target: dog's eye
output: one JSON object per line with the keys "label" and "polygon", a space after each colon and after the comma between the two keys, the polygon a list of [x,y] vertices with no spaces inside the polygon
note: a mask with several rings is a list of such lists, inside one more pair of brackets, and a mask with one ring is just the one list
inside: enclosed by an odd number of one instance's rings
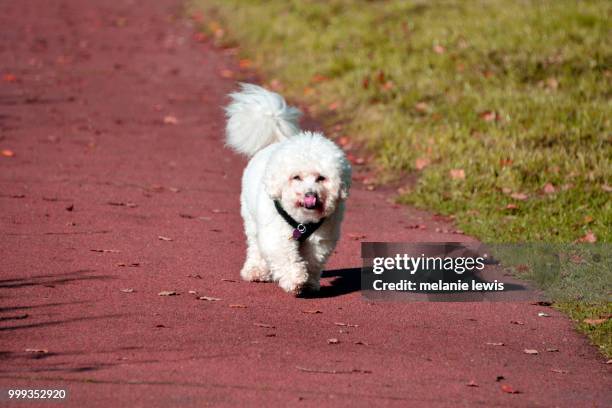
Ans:
{"label": "dog's eye", "polygon": [[293,180],[301,181],[301,177],[298,175],[296,175],[292,177],[292,181]]}
{"label": "dog's eye", "polygon": [[324,182],[326,179],[326,177],[320,175],[320,176],[317,177],[316,182]]}

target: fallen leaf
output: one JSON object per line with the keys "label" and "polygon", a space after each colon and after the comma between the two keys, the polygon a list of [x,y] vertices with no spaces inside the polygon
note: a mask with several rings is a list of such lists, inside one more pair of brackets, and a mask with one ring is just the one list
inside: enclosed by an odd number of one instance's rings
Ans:
{"label": "fallen leaf", "polygon": [[174,296],[178,295],[178,293],[174,291],[162,291],[157,294],[160,296]]}
{"label": "fallen leaf", "polygon": [[415,161],[415,169],[419,171],[423,170],[426,167],[430,164],[430,159],[426,157],[420,157],[422,158],[417,158]]}
{"label": "fallen leaf", "polygon": [[111,249],[91,249],[89,250],[93,252],[106,253],[117,253],[121,252],[119,250]]}
{"label": "fallen leaf", "polygon": [[546,194],[553,194],[557,191],[556,190],[553,184],[550,183],[546,183],[543,188],[542,191]]}
{"label": "fallen leaf", "polygon": [[223,299],[213,297],[205,296],[200,296],[196,299],[200,300],[209,301],[219,301]]}
{"label": "fallen leaf", "polygon": [[201,275],[197,274],[190,274],[188,275],[187,276],[187,277],[199,279],[202,279]]}
{"label": "fallen leaf", "polygon": [[518,205],[511,203],[509,204],[507,204],[505,208],[510,210],[514,210],[519,208]]}
{"label": "fallen leaf", "polygon": [[316,74],[311,78],[312,82],[318,83],[328,81],[329,79],[330,78],[326,76],[321,74]]}
{"label": "fallen leaf", "polygon": [[126,288],[124,289],[120,289],[121,292],[126,293],[133,293],[134,291],[134,289],[130,288]]}
{"label": "fallen leaf", "polygon": [[510,198],[511,197],[514,199],[522,201],[526,200],[530,197],[527,194],[518,192],[516,193],[514,193],[510,194]]}
{"label": "fallen leaf", "polygon": [[370,78],[366,76],[362,79],[362,85],[363,89],[368,89],[369,87],[370,82]]}
{"label": "fallen leaf", "polygon": [[536,301],[531,303],[532,305],[547,306],[551,306],[553,303],[549,301]]}
{"label": "fallen leaf", "polygon": [[306,96],[313,95],[317,92],[316,91],[314,88],[310,87],[306,86],[308,87],[304,87],[303,92],[303,94]]}
{"label": "fallen leaf", "polygon": [[611,359],[607,361],[606,364],[612,364],[612,359]]}
{"label": "fallen leaf", "polygon": [[320,314],[323,313],[319,310],[302,310],[302,313],[309,314]]}
{"label": "fallen leaf", "polygon": [[487,344],[485,345],[494,346],[502,346],[506,345],[502,342],[488,342],[484,344]]}
{"label": "fallen leaf", "polygon": [[501,390],[506,393],[513,394],[518,394],[521,392],[517,390],[516,390],[511,386],[506,384],[502,384],[504,385],[501,385]]}
{"label": "fallen leaf", "polygon": [[516,320],[511,320],[510,323],[513,324],[520,325],[524,325],[524,322]]}
{"label": "fallen leaf", "polygon": [[189,290],[188,293],[190,294],[194,294],[194,295],[198,293],[194,290]]}
{"label": "fallen leaf", "polygon": [[462,169],[451,169],[449,173],[452,179],[465,179],[465,171]]}
{"label": "fallen leaf", "polygon": [[165,124],[174,125],[178,124],[178,120],[175,116],[169,115],[168,115],[163,118],[163,123]]}
{"label": "fallen leaf", "polygon": [[605,184],[601,185],[602,190],[606,192],[612,192],[612,186],[606,185],[608,184]]}
{"label": "fallen leaf", "polygon": [[363,341],[359,340],[357,341],[355,341],[354,344],[357,345],[367,345],[365,346],[369,345],[369,344]]}
{"label": "fallen leaf", "polygon": [[110,201],[106,204],[113,206],[124,206],[130,208],[136,208],[137,206],[137,204],[130,202],[118,202]]}
{"label": "fallen leaf", "polygon": [[71,204],[65,208],[67,212],[68,211],[70,212],[74,210],[74,204]]}
{"label": "fallen leaf", "polygon": [[3,149],[2,151],[1,149],[1,155],[5,157],[14,157],[15,155],[15,153],[11,150],[7,149]]}
{"label": "fallen leaf", "polygon": [[246,69],[251,67],[252,65],[252,61],[249,59],[244,58],[239,61],[239,67],[243,69]]}
{"label": "fallen leaf", "polygon": [[556,78],[552,77],[546,79],[546,86],[548,89],[555,90],[558,88],[559,84],[558,80]]}
{"label": "fallen leaf", "polygon": [[373,371],[367,370],[356,369],[348,370],[336,370],[316,369],[297,366],[296,365],[296,369],[300,371],[311,373],[334,374],[349,374],[358,373],[369,374]]}
{"label": "fallen leaf", "polygon": [[559,349],[557,348],[552,347],[550,348],[546,348],[546,352],[559,352]]}
{"label": "fallen leaf", "polygon": [[589,325],[596,326],[604,323],[609,319],[605,318],[586,318],[588,319],[584,319],[583,322]]}
{"label": "fallen leaf", "polygon": [[524,353],[526,354],[535,355],[539,354],[537,350],[533,349],[524,349]]}
{"label": "fallen leaf", "polygon": [[444,54],[446,50],[444,46],[437,44],[433,46],[433,51],[437,54]]}
{"label": "fallen leaf", "polygon": [[232,279],[222,278],[221,281],[234,283],[237,282],[236,280]]}
{"label": "fallen leaf", "polygon": [[32,353],[39,353],[44,354],[48,353],[48,349],[31,348],[27,348],[26,347],[25,352]]}
{"label": "fallen leaf", "polygon": [[234,72],[228,69],[222,69],[219,73],[220,76],[224,78],[233,78],[234,74]]}
{"label": "fallen leaf", "polygon": [[6,82],[17,82],[17,78],[16,75],[9,73],[3,75],[3,80]]}
{"label": "fallen leaf", "polygon": [[355,233],[348,233],[347,235],[350,239],[354,240],[358,240],[366,238],[366,236],[365,234]]}
{"label": "fallen leaf", "polygon": [[341,342],[336,338],[329,338],[328,340],[327,338],[327,343],[330,344],[338,344]]}
{"label": "fallen leaf", "polygon": [[594,220],[594,218],[592,216],[588,215],[583,218],[583,224],[589,224],[593,222]]}
{"label": "fallen leaf", "polygon": [[415,105],[415,110],[416,110],[421,113],[427,113],[431,110],[430,109],[429,105],[425,102],[417,102]]}
{"label": "fallen leaf", "polygon": [[590,230],[584,235],[584,236],[576,240],[576,242],[583,243],[593,243],[597,242],[597,238],[594,233]]}
{"label": "fallen leaf", "polygon": [[168,187],[168,190],[174,193],[176,193],[180,192],[180,189],[176,187]]}
{"label": "fallen leaf", "polygon": [[246,305],[238,304],[230,304],[229,307],[232,308],[247,308],[247,306]]}
{"label": "fallen leaf", "polygon": [[541,317],[551,317],[551,315],[547,313],[543,312],[538,312],[538,316]]}
{"label": "fallen leaf", "polygon": [[359,327],[358,325],[354,324],[353,324],[338,322],[333,323],[337,326],[350,327],[355,327],[353,328]]}
{"label": "fallen leaf", "polygon": [[257,322],[252,324],[256,325],[255,326],[263,328],[275,328],[275,326],[263,323],[259,323]]}
{"label": "fallen leaf", "polygon": [[332,111],[337,110],[340,106],[341,108],[341,102],[337,101],[335,101],[328,105],[328,109]]}
{"label": "fallen leaf", "polygon": [[163,236],[158,236],[158,239],[164,241],[172,241],[172,238],[167,237]]}
{"label": "fallen leaf", "polygon": [[474,380],[470,380],[466,385],[466,386],[471,387],[479,387],[479,386]]}
{"label": "fallen leaf", "polygon": [[566,374],[570,372],[568,370],[558,369],[553,369],[555,368],[549,370],[552,372],[562,374]]}

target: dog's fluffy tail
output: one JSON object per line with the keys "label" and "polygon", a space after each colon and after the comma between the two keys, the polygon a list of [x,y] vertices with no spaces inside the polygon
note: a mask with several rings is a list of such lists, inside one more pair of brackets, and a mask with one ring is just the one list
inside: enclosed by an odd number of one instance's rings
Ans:
{"label": "dog's fluffy tail", "polygon": [[230,94],[232,101],[226,108],[227,123],[226,132],[226,144],[238,152],[250,157],[265,147],[273,143],[287,139],[299,132],[298,120],[301,114],[299,109],[287,105],[283,97],[276,93],[271,92],[261,87],[251,84],[241,84],[241,91]]}

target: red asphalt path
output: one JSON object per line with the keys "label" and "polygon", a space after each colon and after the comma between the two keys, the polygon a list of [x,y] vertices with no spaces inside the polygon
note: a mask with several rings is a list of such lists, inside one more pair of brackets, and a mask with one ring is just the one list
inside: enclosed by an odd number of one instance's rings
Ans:
{"label": "red asphalt path", "polygon": [[[380,241],[450,241],[462,236],[433,232],[450,228],[428,215],[388,204],[388,196],[356,186],[349,202],[343,238],[327,270],[322,299],[294,299],[273,284],[241,283],[239,273],[245,248],[239,211],[239,186],[244,160],[222,147],[224,120],[221,108],[235,83],[218,75],[222,69],[237,69],[232,57],[192,39],[193,30],[182,18],[179,0],[137,1],[34,0],[3,2],[0,17],[0,148],[15,151],[15,157],[0,157],[0,388],[68,388],[69,397],[63,405],[76,407],[249,406],[530,406],[603,407],[612,400],[609,367],[595,348],[573,330],[570,320],[548,307],[549,319],[536,316],[544,308],[524,303],[371,303],[363,300],[358,290],[359,240]],[[218,301],[197,300],[190,292],[222,299]],[[0,399],[1,406],[40,406],[44,403],[20,405]],[[501,390],[503,383],[521,392],[514,395]],[[157,296],[163,290],[178,292],[179,296]],[[426,230],[404,228],[413,224],[426,224]],[[26,353],[25,349],[46,349],[48,353]],[[523,349],[538,349],[539,355],[524,354]],[[169,115],[178,123],[163,123]],[[504,347],[485,343],[504,342]]]}

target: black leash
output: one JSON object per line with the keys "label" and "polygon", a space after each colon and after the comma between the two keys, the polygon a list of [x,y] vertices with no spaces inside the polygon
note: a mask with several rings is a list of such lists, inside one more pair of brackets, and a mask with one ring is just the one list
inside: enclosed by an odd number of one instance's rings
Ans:
{"label": "black leash", "polygon": [[292,218],[282,207],[279,201],[275,199],[274,204],[276,209],[279,214],[288,224],[294,228],[292,238],[300,242],[304,241],[321,226],[325,219],[326,218],[322,218],[318,223],[299,223]]}

